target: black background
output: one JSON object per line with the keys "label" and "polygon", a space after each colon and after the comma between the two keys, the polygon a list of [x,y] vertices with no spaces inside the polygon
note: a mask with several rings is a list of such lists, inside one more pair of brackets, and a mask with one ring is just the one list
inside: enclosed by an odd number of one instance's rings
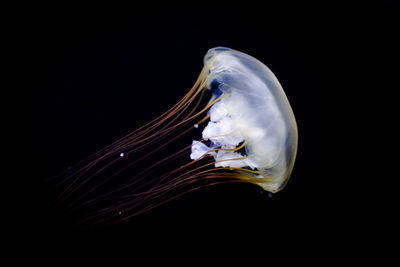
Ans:
{"label": "black background", "polygon": [[[29,184],[35,193],[26,207],[29,212],[22,225],[40,233],[55,237],[78,232],[80,236],[93,233],[97,236],[115,235],[134,236],[168,232],[174,235],[212,231],[247,235],[278,236],[285,232],[331,237],[345,229],[357,232],[365,207],[366,192],[362,187],[365,176],[361,175],[359,143],[361,138],[354,130],[363,123],[364,106],[375,82],[371,77],[376,74],[368,66],[375,65],[388,55],[396,7],[391,1],[376,1],[353,6],[332,4],[301,6],[280,6],[267,4],[262,7],[252,6],[196,8],[172,7],[137,8],[68,10],[58,7],[51,12],[36,10],[22,20],[26,34],[26,67],[33,76],[28,89],[31,154]],[[154,118],[179,100],[193,84],[203,65],[203,57],[208,49],[217,46],[226,46],[249,54],[263,62],[274,72],[283,87],[295,113],[299,132],[298,154],[292,176],[284,190],[271,197],[254,185],[235,184],[214,187],[194,192],[171,202],[125,224],[108,229],[87,230],[75,229],[67,219],[59,216],[51,206],[44,180]],[[386,68],[381,62],[379,69]]]}

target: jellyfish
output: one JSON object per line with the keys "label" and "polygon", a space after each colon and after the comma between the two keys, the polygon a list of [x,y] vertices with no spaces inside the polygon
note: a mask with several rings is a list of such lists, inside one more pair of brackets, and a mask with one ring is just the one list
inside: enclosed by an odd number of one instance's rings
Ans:
{"label": "jellyfish", "polygon": [[95,153],[51,179],[56,189],[54,202],[67,212],[76,215],[82,224],[105,225],[124,221],[157,207],[182,195],[201,188],[219,184],[238,182],[254,184],[271,193],[275,193],[283,189],[291,174],[296,158],[298,135],[296,121],[290,104],[279,82],[270,69],[254,57],[230,48],[218,47],[208,50],[204,58],[204,65],[195,83],[185,96],[168,110],[153,120]]}

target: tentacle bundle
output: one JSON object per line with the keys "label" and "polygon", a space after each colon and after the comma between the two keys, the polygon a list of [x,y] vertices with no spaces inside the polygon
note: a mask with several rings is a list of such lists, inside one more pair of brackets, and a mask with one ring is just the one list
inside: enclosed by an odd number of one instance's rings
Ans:
{"label": "tentacle bundle", "polygon": [[189,156],[191,145],[183,143],[182,139],[190,132],[195,131],[210,118],[206,113],[208,109],[221,99],[215,99],[207,104],[204,97],[207,92],[206,87],[208,80],[207,74],[209,70],[206,65],[194,85],[182,99],[166,112],[150,122],[83,160],[73,167],[51,179],[55,186],[57,192],[56,205],[72,216],[77,217],[78,223],[90,225],[105,225],[123,221],[149,210],[188,192],[207,186],[237,180],[231,173],[226,173],[227,169],[214,169],[212,158],[206,157],[200,161],[190,161]]}

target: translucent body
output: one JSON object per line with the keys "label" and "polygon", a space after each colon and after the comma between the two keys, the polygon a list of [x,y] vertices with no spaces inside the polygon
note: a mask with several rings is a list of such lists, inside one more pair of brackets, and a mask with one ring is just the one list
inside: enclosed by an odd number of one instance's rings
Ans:
{"label": "translucent body", "polygon": [[[203,138],[212,140],[211,149],[216,147],[230,149],[237,147],[239,143],[245,143],[246,158],[242,160],[228,160],[243,158],[237,151],[213,151],[212,154],[216,160],[216,167],[236,167],[256,170],[256,172],[242,172],[247,175],[260,178],[260,185],[267,191],[276,192],[284,187],[292,171],[296,155],[298,135],[296,122],[293,112],[286,96],[279,82],[271,70],[258,60],[244,53],[224,47],[218,47],[209,50],[204,59],[204,64],[209,70],[207,86],[213,94],[212,100],[222,96],[221,100],[216,103],[209,111],[210,119],[209,125],[203,130]],[[193,145],[192,151],[197,150],[197,154],[206,149]]]}
{"label": "translucent body", "polygon": [[[72,212],[84,224],[106,225],[123,221],[154,208],[186,193],[208,186],[233,182],[254,183],[271,192],[277,192],[283,188],[292,171],[297,149],[297,127],[291,107],[276,77],[265,65],[249,55],[227,48],[219,47],[207,51],[204,61],[204,67],[192,88],[173,106],[158,117],[88,157],[54,178],[57,197],[54,201],[68,213]],[[202,129],[202,139],[193,141],[191,147],[181,141],[181,137],[198,130]],[[211,94],[211,100],[204,106],[203,98],[208,89]],[[191,161],[186,157],[191,148]]]}

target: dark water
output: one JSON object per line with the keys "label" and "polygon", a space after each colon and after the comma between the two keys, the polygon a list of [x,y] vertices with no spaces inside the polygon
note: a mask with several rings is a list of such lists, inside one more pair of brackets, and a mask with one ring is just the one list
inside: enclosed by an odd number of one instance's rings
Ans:
{"label": "dark water", "polygon": [[[239,184],[223,185],[193,192],[121,225],[116,225],[112,229],[94,230],[99,235],[114,231],[129,234],[187,230],[191,227],[216,231],[239,225],[255,231],[279,233],[323,230],[333,231],[332,223],[339,225],[347,224],[349,216],[355,212],[359,202],[347,186],[360,179],[357,175],[349,175],[347,159],[353,159],[351,148],[355,137],[350,129],[354,122],[348,110],[353,108],[362,86],[353,86],[360,74],[357,66],[368,48],[364,45],[380,26],[379,22],[392,3],[385,2],[368,5],[365,15],[357,13],[355,9],[339,6],[326,6],[311,10],[307,7],[294,8],[289,14],[282,8],[265,12],[254,7],[218,9],[210,15],[205,12],[191,13],[190,9],[159,9],[129,14],[110,13],[106,15],[82,13],[74,16],[54,14],[45,14],[33,17],[26,25],[29,30],[30,48],[29,66],[36,79],[28,93],[30,100],[31,180],[34,193],[28,208],[34,215],[34,226],[42,232],[57,235],[70,232],[87,230],[73,228],[73,219],[64,216],[51,206],[51,194],[45,180],[159,115],[178,101],[194,83],[203,65],[203,57],[210,47],[226,46],[252,55],[267,65],[278,78],[292,106],[298,124],[299,138],[298,154],[292,176],[285,189],[277,194],[271,195],[252,185]],[[368,16],[378,6],[376,19]]]}

